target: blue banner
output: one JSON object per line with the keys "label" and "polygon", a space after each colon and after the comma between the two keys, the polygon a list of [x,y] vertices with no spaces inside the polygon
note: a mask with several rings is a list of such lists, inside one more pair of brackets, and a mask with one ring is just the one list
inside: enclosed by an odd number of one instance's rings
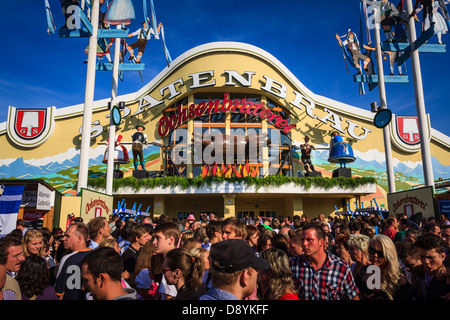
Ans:
{"label": "blue banner", "polygon": [[25,186],[23,185],[8,185],[3,187],[3,192],[0,196],[0,238],[6,235],[16,228],[16,223],[17,217],[20,207]]}

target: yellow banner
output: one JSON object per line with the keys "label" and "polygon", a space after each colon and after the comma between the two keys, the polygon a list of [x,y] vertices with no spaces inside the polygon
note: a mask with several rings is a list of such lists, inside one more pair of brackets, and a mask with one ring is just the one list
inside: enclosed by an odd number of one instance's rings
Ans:
{"label": "yellow banner", "polygon": [[81,206],[80,215],[85,223],[87,223],[92,219],[96,217],[107,217],[112,214],[113,210],[113,198],[112,196],[97,192],[82,188],[81,193],[82,198],[81,202]]}
{"label": "yellow banner", "polygon": [[415,213],[421,212],[423,217],[427,218],[431,217],[435,217],[435,205],[433,187],[425,187],[414,189],[388,194],[388,200],[389,212],[390,216],[395,216],[398,214],[406,214],[409,219]]}

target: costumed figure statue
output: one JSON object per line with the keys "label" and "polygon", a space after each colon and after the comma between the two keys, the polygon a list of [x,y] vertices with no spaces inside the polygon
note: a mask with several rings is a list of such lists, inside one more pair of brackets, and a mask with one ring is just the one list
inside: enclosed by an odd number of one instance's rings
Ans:
{"label": "costumed figure statue", "polygon": [[[138,48],[138,54],[136,58],[136,63],[140,63],[140,61],[147,45],[147,41],[151,39],[152,35],[155,36],[155,31],[150,27],[150,23],[147,19],[147,21],[142,22],[143,27],[128,35],[130,37],[137,36],[137,41],[127,46],[126,48],[130,54],[129,60],[133,60],[135,58],[134,53],[134,49]],[[156,33],[157,35],[162,27],[162,23],[159,23]]]}
{"label": "costumed figure statue", "polygon": [[[366,72],[369,71],[368,66],[371,60],[368,56],[362,54],[360,50],[359,44],[355,34],[349,29],[346,36],[346,40],[342,42],[340,38],[342,38],[336,33],[336,38],[338,41],[340,46],[344,49],[344,46],[347,46],[347,49],[351,56],[354,65],[356,69],[359,69],[357,74],[361,74],[360,63],[359,65],[359,60],[363,60],[363,67]],[[367,50],[376,50],[366,45],[362,46]]]}
{"label": "costumed figure statue", "polygon": [[137,132],[135,132],[132,136],[132,148],[134,163],[135,170],[138,170],[138,165],[140,162],[141,168],[141,170],[145,170],[145,166],[143,154],[143,150],[144,144],[146,145],[148,144],[147,137],[147,135],[142,131],[146,128],[142,125],[136,125],[136,128]]}
{"label": "costumed figure statue", "polygon": [[367,0],[366,4],[378,8],[380,23],[386,37],[386,42],[395,42],[393,31],[393,27],[395,24],[395,18],[399,13],[396,6],[392,3],[386,0],[377,1],[373,1]]}
{"label": "costumed figure statue", "polygon": [[328,161],[331,163],[339,163],[341,168],[346,168],[346,164],[353,162],[357,159],[354,157],[353,148],[347,143],[343,139],[337,132],[333,132],[330,144],[330,149]]}
{"label": "costumed figure statue", "polygon": [[[416,7],[420,2],[422,5],[417,11],[423,10],[422,32],[427,30],[434,23],[434,31],[436,36],[438,40],[438,44],[443,44],[442,39],[442,34],[446,34],[448,30],[447,23],[442,14],[438,12],[440,5],[439,1],[435,0],[431,1],[422,1],[416,0]],[[442,1],[443,6],[450,3],[450,1]]]}
{"label": "costumed figure statue", "polygon": [[132,0],[111,0],[107,10],[105,18],[104,17],[104,22],[113,25],[127,25],[131,24],[131,20],[135,20],[135,12]]}
{"label": "costumed figure statue", "polygon": [[304,139],[304,143],[300,145],[301,155],[301,160],[305,169],[306,172],[309,172],[310,169],[313,172],[315,172],[315,169],[311,161],[311,151],[316,149],[314,145],[309,144],[310,138],[309,136],[305,136]]}
{"label": "costumed figure statue", "polygon": [[[114,170],[116,171],[120,171],[120,165],[123,164],[127,164],[130,162],[129,159],[129,155],[127,149],[120,143],[122,139],[122,135],[116,135],[115,137],[114,158]],[[105,152],[104,157],[102,161],[103,163],[107,163],[108,159],[109,148],[107,148]],[[109,140],[108,138],[107,143],[107,145]]]}

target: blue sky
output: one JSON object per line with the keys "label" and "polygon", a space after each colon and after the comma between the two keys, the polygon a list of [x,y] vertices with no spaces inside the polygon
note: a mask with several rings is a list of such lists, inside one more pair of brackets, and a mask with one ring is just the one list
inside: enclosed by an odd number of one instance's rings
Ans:
{"label": "blue sky", "polygon": [[[357,32],[359,23],[359,0],[333,1],[329,0],[313,1],[224,0],[220,1],[192,0],[154,0],[157,18],[164,26],[167,46],[173,59],[195,46],[214,41],[235,41],[248,43],[264,49],[283,63],[304,85],[317,94],[361,108],[370,109],[370,102],[379,101],[378,88],[370,92],[366,87],[366,95],[359,95],[357,84],[353,82],[354,69],[347,74],[341,51],[334,34],[344,35],[349,27]],[[67,39],[47,34],[44,0],[2,1],[2,18],[0,22],[0,31],[3,49],[0,62],[0,122],[6,121],[9,105],[20,108],[45,108],[53,105],[59,108],[84,102],[86,67],[84,50],[88,43],[88,38]],[[450,102],[450,92],[448,85],[450,53],[440,54],[420,53],[426,112],[430,114],[432,127],[450,137],[448,109]],[[410,80],[408,84],[386,84],[387,106],[397,115],[417,115],[410,59],[406,63]],[[148,45],[142,61],[146,64],[144,83],[148,82],[166,66],[161,40],[152,40]],[[95,100],[111,97],[111,72],[96,72]],[[126,75],[125,81],[119,83],[118,95],[136,92],[144,85],[136,73]],[[59,0],[49,0],[57,27],[64,23]],[[137,30],[142,19],[142,0],[133,0],[137,18],[130,27],[131,31]],[[450,34],[443,35],[443,43],[450,43]],[[388,64],[385,60],[384,72],[389,73]],[[429,43],[437,43],[436,36]],[[418,35],[421,27],[417,22]]]}

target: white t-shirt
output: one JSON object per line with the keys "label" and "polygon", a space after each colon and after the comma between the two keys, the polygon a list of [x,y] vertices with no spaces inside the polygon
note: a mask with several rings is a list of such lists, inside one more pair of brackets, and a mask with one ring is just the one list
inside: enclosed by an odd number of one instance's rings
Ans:
{"label": "white t-shirt", "polygon": [[177,293],[177,289],[176,289],[175,285],[171,285],[167,284],[166,280],[164,274],[159,288],[159,293],[160,291],[162,300],[167,300],[166,297],[166,295],[173,296],[171,297],[176,297]]}

